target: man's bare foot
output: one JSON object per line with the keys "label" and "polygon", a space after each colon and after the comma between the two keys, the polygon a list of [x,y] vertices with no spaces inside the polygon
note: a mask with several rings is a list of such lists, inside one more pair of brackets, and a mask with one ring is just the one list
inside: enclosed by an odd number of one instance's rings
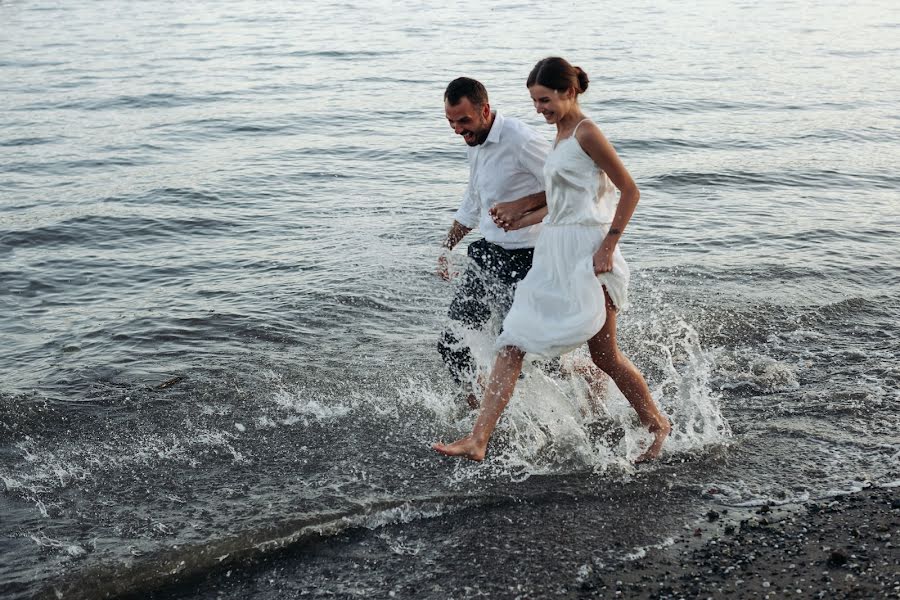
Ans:
{"label": "man's bare foot", "polygon": [[473,437],[469,436],[447,445],[436,443],[432,446],[437,452],[446,456],[466,458],[475,461],[483,461],[486,451],[486,445],[479,444]]}
{"label": "man's bare foot", "polygon": [[653,425],[647,429],[654,435],[654,439],[649,448],[635,460],[636,465],[656,459],[660,455],[663,444],[671,432],[672,426],[671,422],[668,418],[661,416],[661,422]]}
{"label": "man's bare foot", "polygon": [[588,401],[594,419],[603,413],[603,403],[607,394],[609,379],[608,375],[592,364],[578,366],[577,370],[588,385]]}

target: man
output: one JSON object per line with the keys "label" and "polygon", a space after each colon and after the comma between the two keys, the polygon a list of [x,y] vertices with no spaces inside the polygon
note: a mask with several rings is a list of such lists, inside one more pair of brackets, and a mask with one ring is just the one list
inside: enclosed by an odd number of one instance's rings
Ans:
{"label": "man", "polygon": [[501,319],[510,307],[515,287],[531,267],[534,248],[540,224],[506,231],[496,224],[496,204],[506,202],[504,216],[529,214],[545,205],[543,167],[550,145],[521,121],[491,110],[486,90],[481,83],[473,79],[462,77],[451,81],[444,94],[445,113],[450,125],[469,147],[467,153],[470,170],[468,186],[443,245],[444,249],[438,261],[438,275],[446,280],[451,279],[447,255],[467,233],[478,226],[484,238],[468,245],[469,262],[449,309],[450,326],[441,335],[438,348],[454,379],[466,389],[468,405],[477,408],[480,385],[472,353],[463,341],[460,328],[483,329],[495,311]]}

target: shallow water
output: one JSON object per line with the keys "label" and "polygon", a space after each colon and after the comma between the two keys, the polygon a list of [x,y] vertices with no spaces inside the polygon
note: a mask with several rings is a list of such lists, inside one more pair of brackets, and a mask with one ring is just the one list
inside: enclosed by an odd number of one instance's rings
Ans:
{"label": "shallow water", "polygon": [[[646,478],[667,483],[684,502],[702,496],[735,505],[794,500],[899,480],[900,215],[897,116],[900,11],[892,4],[701,4],[688,8],[635,4],[604,12],[578,1],[568,13],[544,14],[519,4],[478,5],[319,3],[314,11],[289,3],[127,3],[114,1],[75,5],[21,1],[0,5],[0,338],[0,591],[15,599],[108,569],[128,568],[135,586],[159,564],[190,556],[201,573],[220,556],[354,526],[417,523],[464,508],[477,514],[502,498],[547,498],[564,489],[590,497],[613,485],[641,511],[654,499],[630,491]],[[676,425],[665,464],[636,471],[629,462],[645,440],[623,398],[612,390],[600,418],[590,417],[583,382],[530,371],[520,385],[485,465],[457,464],[434,456],[428,445],[471,427],[434,348],[453,289],[432,276],[438,247],[462,193],[467,173],[463,146],[446,125],[440,100],[446,82],[463,73],[485,81],[495,107],[553,135],[532,111],[523,81],[534,61],[552,52],[568,56],[592,76],[583,107],[605,130],[642,189],[642,201],[621,245],[632,269],[631,309],[620,318],[621,342]]]}

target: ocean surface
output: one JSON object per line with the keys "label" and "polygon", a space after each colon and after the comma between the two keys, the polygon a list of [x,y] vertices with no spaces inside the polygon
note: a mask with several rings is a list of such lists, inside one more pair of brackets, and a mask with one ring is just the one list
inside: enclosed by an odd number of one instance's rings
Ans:
{"label": "ocean surface", "polygon": [[[323,2],[4,1],[0,9],[0,596],[9,599],[130,593],[298,543],[357,530],[374,531],[382,553],[400,555],[398,578],[415,580],[415,556],[449,542],[425,534],[432,519],[457,513],[473,523],[503,502],[552,507],[562,491],[599,502],[614,493],[620,527],[654,510],[657,489],[679,499],[686,519],[699,501],[737,507],[806,500],[900,481],[900,77],[900,5],[893,1],[843,2],[555,3]],[[524,81],[534,62],[552,53],[567,57],[592,77],[582,108],[604,129],[643,192],[621,246],[632,270],[631,308],[619,317],[620,345],[642,371],[675,428],[662,462],[637,468],[630,463],[648,439],[622,396],[612,388],[599,415],[589,411],[584,382],[527,368],[483,465],[436,456],[429,445],[469,431],[474,415],[464,408],[434,348],[454,287],[434,276],[439,247],[468,180],[464,146],[443,116],[442,93],[449,79],[466,74],[486,83],[495,109],[523,119],[551,140],[555,131],[533,112]],[[384,580],[308,556],[308,581],[271,582],[313,597],[388,597]],[[628,555],[637,549],[598,537],[573,542],[588,556]],[[453,255],[456,266],[465,267],[464,243]],[[478,358],[489,365],[488,334]],[[479,595],[460,586],[455,598]]]}

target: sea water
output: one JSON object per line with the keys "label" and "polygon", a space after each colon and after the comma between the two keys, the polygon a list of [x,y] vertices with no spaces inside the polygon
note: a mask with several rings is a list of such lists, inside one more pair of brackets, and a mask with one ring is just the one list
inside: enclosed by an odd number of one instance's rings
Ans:
{"label": "sea water", "polygon": [[[587,496],[600,487],[625,491],[647,471],[684,494],[736,505],[796,500],[899,481],[900,227],[897,47],[900,13],[895,3],[613,3],[572,2],[546,9],[518,3],[256,2],[108,2],[3,2],[0,8],[0,584],[3,597],[28,597],[80,578],[113,581],[125,593],[160,578],[356,527],[412,524],[459,511],[478,512],[501,497],[541,502],[562,488]],[[465,464],[438,457],[429,444],[468,432],[475,416],[463,407],[434,347],[454,288],[434,276],[438,251],[468,179],[464,145],[445,123],[441,97],[448,80],[464,74],[485,82],[494,108],[528,122],[550,140],[555,132],[534,113],[523,81],[534,62],[550,54],[564,55],[592,77],[582,108],[602,127],[642,190],[641,202],[620,244],[632,270],[631,308],[619,317],[620,346],[646,375],[654,396],[676,425],[661,464],[636,469],[631,462],[648,440],[624,398],[612,386],[596,411],[583,381],[527,368],[483,465]],[[411,556],[438,542],[393,530],[382,535],[393,552]],[[475,343],[482,366],[491,364],[490,334]],[[653,496],[631,495],[635,511],[651,510]],[[464,269],[464,243],[452,258]]]}

